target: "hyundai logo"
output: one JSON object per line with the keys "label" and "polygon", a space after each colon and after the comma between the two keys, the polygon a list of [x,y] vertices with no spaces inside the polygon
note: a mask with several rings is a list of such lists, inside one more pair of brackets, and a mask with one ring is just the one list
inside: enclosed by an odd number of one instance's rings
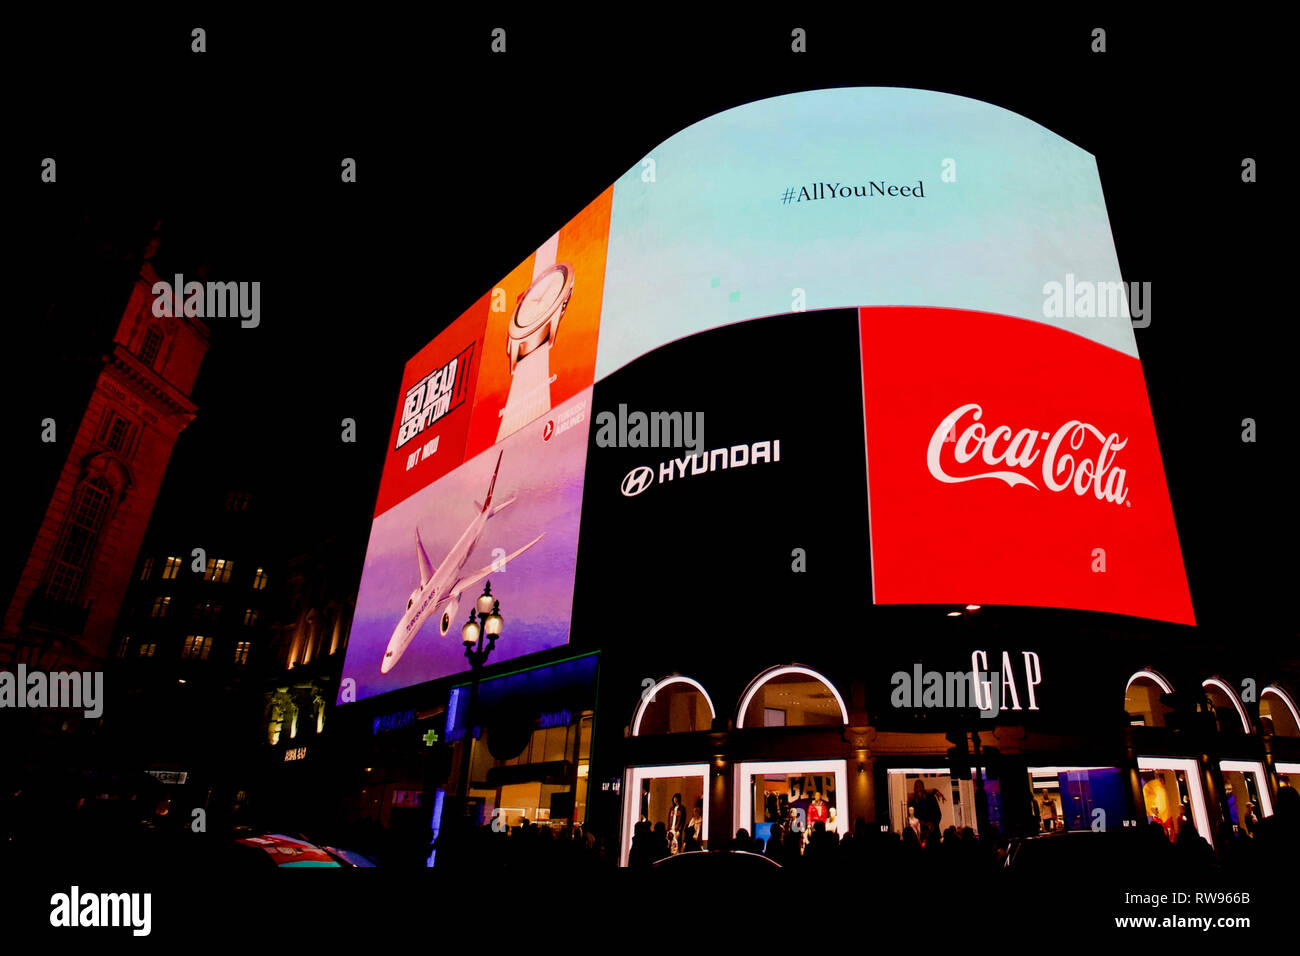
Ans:
{"label": "hyundai logo", "polygon": [[624,496],[635,496],[640,494],[654,482],[654,473],[651,467],[640,466],[633,469],[626,475],[621,484],[621,491]]}

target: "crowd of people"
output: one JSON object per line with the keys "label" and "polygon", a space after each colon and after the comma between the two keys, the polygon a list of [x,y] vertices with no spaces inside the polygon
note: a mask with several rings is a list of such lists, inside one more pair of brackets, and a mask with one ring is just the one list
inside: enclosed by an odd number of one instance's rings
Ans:
{"label": "crowd of people", "polygon": [[[971,827],[929,827],[931,809],[922,809],[927,826],[894,832],[888,825],[859,818],[841,834],[828,827],[829,812],[806,828],[774,823],[766,840],[757,839],[743,827],[722,847],[714,840],[708,848],[758,853],[787,868],[820,869],[842,866],[865,876],[913,878],[938,872],[973,878],[998,871],[1015,845],[993,825],[979,837]],[[1283,787],[1273,815],[1257,822],[1250,832],[1225,823],[1217,833],[1214,848],[1189,823],[1177,829],[1173,839],[1159,822],[1147,821],[1127,830],[1117,852],[1100,854],[1096,862],[1112,870],[1184,876],[1207,872],[1248,876],[1275,865],[1294,867],[1300,859],[1300,792]],[[495,832],[490,826],[464,831],[458,837],[450,830],[438,841],[439,865],[459,860],[485,867],[591,870],[618,866],[618,845],[578,826],[553,827],[526,822]],[[627,866],[644,870],[677,852],[703,850],[699,814],[682,811],[663,821],[642,820],[635,824]],[[1064,864],[1066,860],[1040,860],[1048,872]],[[679,815],[684,820],[679,837],[673,839]]]}

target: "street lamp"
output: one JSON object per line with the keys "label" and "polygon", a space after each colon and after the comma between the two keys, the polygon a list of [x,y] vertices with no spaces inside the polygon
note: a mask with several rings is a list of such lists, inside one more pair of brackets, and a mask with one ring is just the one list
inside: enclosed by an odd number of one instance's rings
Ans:
{"label": "street lamp", "polygon": [[498,601],[492,596],[488,580],[483,591],[470,610],[468,618],[462,627],[462,642],[465,648],[465,656],[469,660],[472,678],[469,699],[465,713],[461,760],[457,793],[460,798],[462,817],[467,817],[469,808],[468,796],[473,739],[477,707],[477,699],[482,670],[501,633],[503,622]]}

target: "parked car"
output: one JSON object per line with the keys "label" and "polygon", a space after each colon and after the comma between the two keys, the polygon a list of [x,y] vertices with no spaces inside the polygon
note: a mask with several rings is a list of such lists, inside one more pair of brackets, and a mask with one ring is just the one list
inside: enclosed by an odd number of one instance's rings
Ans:
{"label": "parked car", "polygon": [[1194,860],[1164,839],[1160,833],[1144,827],[1121,827],[1104,830],[1089,830],[1048,833],[1012,839],[1003,861],[1003,871],[1013,877],[1032,881],[1066,874],[1073,879],[1094,879],[1102,881],[1131,878],[1133,874],[1140,873],[1149,878],[1187,868]]}
{"label": "parked car", "polygon": [[674,875],[712,877],[758,875],[780,867],[774,860],[756,853],[745,851],[724,850],[720,851],[692,851],[666,857],[653,864],[652,870],[666,870]]}
{"label": "parked car", "polygon": [[237,848],[248,848],[236,850],[242,860],[247,860],[251,866],[272,867],[341,867],[345,865],[324,849],[302,839],[282,834],[263,834],[235,840]]}

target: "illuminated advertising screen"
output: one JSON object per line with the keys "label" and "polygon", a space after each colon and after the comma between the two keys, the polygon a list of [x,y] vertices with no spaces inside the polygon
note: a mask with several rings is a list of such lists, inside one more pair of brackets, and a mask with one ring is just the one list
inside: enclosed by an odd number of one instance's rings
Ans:
{"label": "illuminated advertising screen", "polygon": [[[811,91],[752,103],[701,121],[658,145],[407,363],[392,430],[344,675],[355,678],[357,698],[458,672],[465,667],[457,633],[476,570],[542,536],[495,575],[530,628],[513,630],[508,657],[567,642],[581,512],[587,545],[612,548],[610,509],[708,487],[756,488],[782,469],[820,468],[834,483],[807,492],[814,503],[831,494],[837,507],[814,507],[787,493],[737,532],[757,550],[789,528],[786,564],[803,528],[837,527],[842,558],[870,568],[872,600],[880,604],[994,603],[1087,609],[1193,624],[1190,597],[1133,330],[1140,308],[1123,287],[1095,160],[1090,154],[1023,116],[972,99],[928,91],[870,88]],[[703,446],[684,435],[656,459],[598,432],[598,412],[707,414]],[[520,503],[479,526],[481,501],[499,462],[498,486]],[[640,526],[637,553],[656,552],[668,513]],[[814,407],[809,398],[847,354],[853,363]],[[833,518],[856,501],[870,512],[860,531]],[[404,622],[415,631],[394,665],[380,669]],[[809,414],[819,423],[820,450],[810,447]],[[787,417],[782,402],[795,402],[806,418]],[[844,456],[861,443],[852,469]]]}
{"label": "illuminated advertising screen", "polygon": [[488,582],[508,623],[509,641],[497,649],[504,659],[564,645],[568,641],[587,441],[586,418],[591,399],[590,388],[466,462],[378,517],[372,525],[342,677],[360,699],[460,671],[466,667],[460,629]]}
{"label": "illuminated advertising screen", "polygon": [[977,603],[1037,605],[1098,610],[1194,624],[1172,512],[1138,358],[1067,330],[1022,318],[956,310],[881,307],[860,311],[873,573],[877,603]]}

